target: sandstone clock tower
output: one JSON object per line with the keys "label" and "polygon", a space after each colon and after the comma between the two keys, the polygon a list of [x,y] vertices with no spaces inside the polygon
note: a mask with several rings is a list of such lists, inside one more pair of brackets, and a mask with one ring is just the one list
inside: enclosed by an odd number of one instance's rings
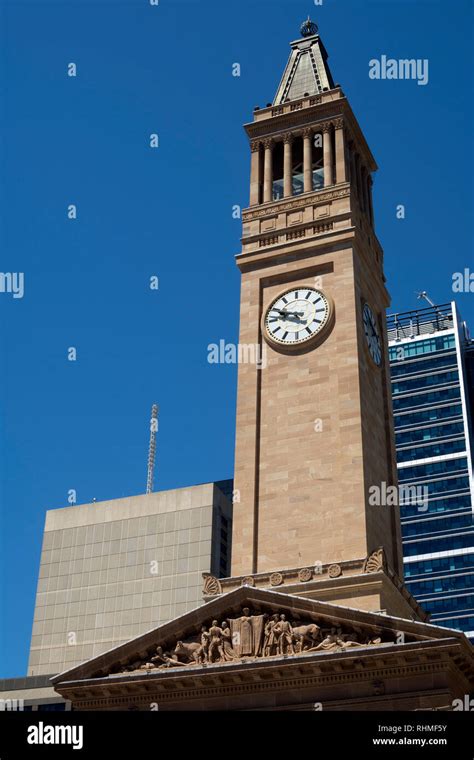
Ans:
{"label": "sandstone clock tower", "polygon": [[245,126],[251,148],[250,205],[243,213],[242,252],[236,257],[241,274],[240,344],[258,345],[266,354],[262,369],[251,364],[239,365],[237,415],[232,576],[250,576],[293,568],[357,562],[382,549],[385,562],[398,577],[402,577],[401,540],[397,507],[369,505],[369,487],[397,484],[390,401],[385,311],[390,302],[383,271],[383,252],[375,234],[372,195],[372,173],[378,168],[348,101],[339,85],[335,85],[327,61],[327,54],[315,24],[307,20],[301,30],[302,37],[291,44],[291,54],[272,105],[255,111],[253,122]]}
{"label": "sandstone clock tower", "polygon": [[474,650],[462,632],[426,624],[427,615],[402,584],[399,519],[394,507],[369,505],[370,486],[394,485],[396,477],[390,407],[384,311],[389,301],[384,282],[381,250],[374,233],[370,179],[376,165],[345,96],[332,79],[317,28],[309,20],[302,26],[302,38],[295,43],[273,105],[255,112],[254,122],[246,127],[252,150],[250,207],[244,211],[243,248],[237,259],[242,275],[240,343],[267,349],[261,366],[239,365],[235,485],[232,578],[203,573],[203,606],[188,611],[50,679],[58,693],[72,702],[74,710],[149,710],[153,703],[161,711],[286,710],[449,710],[471,693],[474,680]]}

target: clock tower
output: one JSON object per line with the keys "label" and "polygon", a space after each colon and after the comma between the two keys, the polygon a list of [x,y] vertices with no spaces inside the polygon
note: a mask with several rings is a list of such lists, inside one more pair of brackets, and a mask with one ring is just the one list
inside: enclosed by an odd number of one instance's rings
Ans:
{"label": "clock tower", "polygon": [[[388,377],[385,309],[390,301],[384,284],[382,252],[374,231],[370,177],[377,167],[345,96],[332,79],[325,50],[314,25],[308,19],[295,42],[273,105],[255,110],[254,121],[246,126],[252,154],[250,206],[244,211],[242,250],[236,259],[242,275],[240,357],[260,356],[260,364],[239,364],[233,539],[232,578],[203,573],[203,606],[191,609],[52,678],[53,687],[78,710],[149,710],[153,704],[161,711],[301,711],[450,710],[464,703],[474,684],[474,651],[462,632],[426,624],[427,615],[403,585],[398,514],[394,506],[373,503],[374,490],[384,495],[396,479]],[[211,536],[215,546],[227,536],[222,524]]]}
{"label": "clock tower", "polygon": [[398,507],[372,504],[369,496],[397,484],[391,409],[385,311],[390,302],[383,271],[383,252],[375,234],[371,177],[378,168],[341,86],[335,84],[328,65],[328,56],[315,25],[308,20],[301,28],[301,38],[291,43],[290,57],[272,105],[255,109],[253,122],[245,125],[251,150],[250,204],[243,212],[242,249],[236,260],[241,273],[240,345],[258,346],[266,358],[261,365],[239,364],[238,386],[232,576],[248,576],[338,564],[347,567],[380,552],[394,575],[403,577]]}

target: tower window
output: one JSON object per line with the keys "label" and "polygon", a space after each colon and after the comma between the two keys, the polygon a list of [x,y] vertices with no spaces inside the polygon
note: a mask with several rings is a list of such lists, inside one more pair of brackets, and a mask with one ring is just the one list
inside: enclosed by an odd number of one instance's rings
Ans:
{"label": "tower window", "polygon": [[324,165],[322,141],[322,135],[317,134],[313,136],[312,145],[312,185],[314,191],[324,187]]}
{"label": "tower window", "polygon": [[292,161],[292,191],[293,195],[298,195],[304,192],[303,154],[303,141],[302,137],[296,137],[293,144]]}
{"label": "tower window", "polygon": [[284,151],[283,142],[279,141],[273,146],[273,172],[272,195],[272,200],[278,200],[284,197]]}

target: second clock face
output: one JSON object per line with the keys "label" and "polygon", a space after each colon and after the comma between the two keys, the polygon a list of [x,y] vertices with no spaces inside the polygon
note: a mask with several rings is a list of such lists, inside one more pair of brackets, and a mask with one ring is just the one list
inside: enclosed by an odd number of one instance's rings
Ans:
{"label": "second clock face", "polygon": [[382,346],[376,318],[368,304],[366,303],[363,309],[363,319],[365,336],[370,354],[373,360],[377,366],[380,366],[382,361]]}
{"label": "second clock face", "polygon": [[306,286],[289,290],[276,298],[268,308],[265,315],[264,322],[267,339],[277,344],[290,347],[304,344],[313,339],[327,323],[330,315],[330,306],[327,298],[322,292],[314,288]]}

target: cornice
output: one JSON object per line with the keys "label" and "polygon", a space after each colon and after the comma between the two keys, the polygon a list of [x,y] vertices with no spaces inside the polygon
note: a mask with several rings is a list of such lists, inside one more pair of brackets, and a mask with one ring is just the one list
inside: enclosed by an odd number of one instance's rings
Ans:
{"label": "cornice", "polygon": [[281,133],[290,130],[299,131],[309,127],[316,131],[326,123],[332,124],[336,122],[340,128],[340,122],[342,118],[343,126],[347,133],[347,138],[354,141],[359,151],[363,156],[370,172],[376,171],[378,167],[360,126],[346,97],[335,100],[298,109],[292,112],[271,116],[265,119],[243,125],[250,140],[261,139],[265,137],[279,137]]}
{"label": "cornice", "polygon": [[280,140],[284,133],[290,131],[295,134],[306,129],[311,129],[311,131],[316,133],[320,130],[330,127],[334,121],[338,121],[343,117],[339,112],[336,116],[330,113],[322,114],[317,110],[321,107],[312,107],[307,109],[276,117],[269,121],[259,122],[245,127],[248,135],[251,141],[262,141],[267,137],[278,137]]}
{"label": "cornice", "polygon": [[288,198],[277,201],[271,201],[267,203],[249,207],[243,210],[242,215],[242,221],[246,222],[278,214],[284,212],[302,208],[312,205],[322,204],[328,201],[336,200],[350,196],[351,190],[349,183],[344,183],[327,189],[317,190],[302,194],[296,197]]}
{"label": "cornice", "polygon": [[[108,709],[132,703],[149,707],[151,701],[159,704],[202,699],[212,699],[307,688],[339,687],[364,682],[432,675],[454,669],[467,689],[472,678],[472,654],[470,664],[457,639],[447,638],[403,644],[361,648],[335,654],[323,653],[292,658],[272,658],[238,665],[230,663],[205,667],[198,672],[182,668],[177,671],[165,671],[137,676],[103,678],[61,684],[59,690],[67,699],[72,699],[75,709]],[[463,672],[462,665],[471,672],[467,675]]]}
{"label": "cornice", "polygon": [[256,264],[262,266],[264,262],[268,262],[268,266],[280,263],[287,257],[302,259],[326,253],[322,248],[315,249],[315,244],[324,241],[334,250],[334,246],[342,247],[353,242],[356,230],[354,226],[338,229],[334,229],[316,234],[306,238],[296,238],[292,240],[281,240],[270,245],[239,252],[235,257],[236,262],[242,272],[244,268],[252,267]]}

